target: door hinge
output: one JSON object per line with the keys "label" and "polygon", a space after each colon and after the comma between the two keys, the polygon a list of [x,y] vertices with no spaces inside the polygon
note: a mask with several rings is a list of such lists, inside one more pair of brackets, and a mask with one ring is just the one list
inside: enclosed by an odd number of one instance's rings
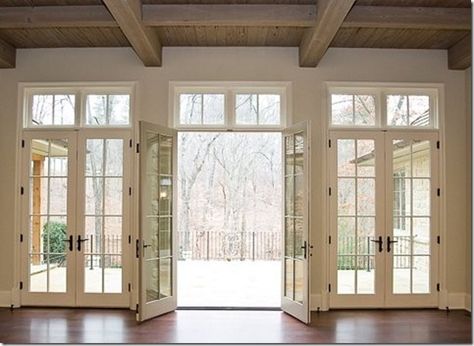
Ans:
{"label": "door hinge", "polygon": [[331,236],[329,236],[329,241],[328,239],[329,244],[331,244],[331,240],[332,240]]}
{"label": "door hinge", "polygon": [[437,283],[436,288],[439,293],[440,290],[440,283]]}
{"label": "door hinge", "polygon": [[23,242],[23,234],[20,234],[20,242]]}
{"label": "door hinge", "polygon": [[128,283],[128,292],[131,292],[131,283]]}
{"label": "door hinge", "polygon": [[437,141],[436,144],[436,148],[439,149],[440,149],[440,141]]}
{"label": "door hinge", "polygon": [[437,196],[440,196],[441,192],[440,188],[438,188],[437,191]]}
{"label": "door hinge", "polygon": [[330,149],[332,144],[331,139],[328,140],[328,141],[328,145]]}
{"label": "door hinge", "polygon": [[139,311],[139,304],[136,304],[136,313],[140,312]]}
{"label": "door hinge", "polygon": [[332,194],[332,189],[330,186],[328,190],[329,196],[333,195]]}
{"label": "door hinge", "polygon": [[129,141],[129,147],[132,148],[133,146],[133,142],[131,138]]}
{"label": "door hinge", "polygon": [[136,153],[140,153],[140,145],[138,142],[136,145]]}
{"label": "door hinge", "polygon": [[440,236],[437,236],[437,244],[440,244]]}
{"label": "door hinge", "polygon": [[328,291],[331,292],[331,284],[328,284]]}
{"label": "door hinge", "polygon": [[129,187],[129,196],[133,195],[132,194],[132,187]]}
{"label": "door hinge", "polygon": [[139,241],[137,238],[136,243],[136,258],[139,258],[139,252],[140,250],[139,245]]}
{"label": "door hinge", "polygon": [[132,238],[130,234],[128,237],[128,243],[131,244],[131,243]]}
{"label": "door hinge", "polygon": [[21,280],[19,284],[19,289],[22,290],[23,288],[23,283]]}
{"label": "door hinge", "polygon": [[24,188],[22,185],[20,188],[20,194],[23,195],[24,195]]}
{"label": "door hinge", "polygon": [[25,146],[25,141],[23,140],[21,140],[21,147],[24,148]]}

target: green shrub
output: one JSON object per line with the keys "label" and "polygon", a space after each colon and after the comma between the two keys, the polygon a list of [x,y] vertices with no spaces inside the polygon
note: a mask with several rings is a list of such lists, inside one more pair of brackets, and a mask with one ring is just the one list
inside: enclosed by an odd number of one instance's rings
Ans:
{"label": "green shrub", "polygon": [[[65,259],[65,255],[49,255],[49,253],[60,254],[65,253],[66,251],[67,242],[65,242],[67,231],[67,225],[63,223],[54,221],[50,221],[44,224],[42,238],[43,236],[43,252],[45,253],[44,258],[45,262],[49,258],[49,263],[62,263]],[[49,252],[48,249],[48,237],[49,239]]]}

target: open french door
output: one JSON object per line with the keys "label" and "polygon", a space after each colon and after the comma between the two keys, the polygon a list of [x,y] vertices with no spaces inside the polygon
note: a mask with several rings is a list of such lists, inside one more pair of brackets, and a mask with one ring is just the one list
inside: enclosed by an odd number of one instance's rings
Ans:
{"label": "open french door", "polygon": [[309,259],[311,255],[311,248],[309,236],[309,195],[310,191],[309,182],[309,129],[308,122],[303,122],[283,130],[283,146],[282,150],[284,171],[283,216],[283,228],[284,232],[283,243],[282,288],[281,308],[285,312],[306,323],[310,323],[309,290]]}
{"label": "open french door", "polygon": [[166,313],[175,310],[177,306],[177,238],[174,213],[176,202],[174,190],[176,183],[176,131],[146,122],[140,122],[140,206],[139,210],[140,216],[139,238],[137,244],[137,253],[139,257],[139,295],[138,320],[143,321]]}

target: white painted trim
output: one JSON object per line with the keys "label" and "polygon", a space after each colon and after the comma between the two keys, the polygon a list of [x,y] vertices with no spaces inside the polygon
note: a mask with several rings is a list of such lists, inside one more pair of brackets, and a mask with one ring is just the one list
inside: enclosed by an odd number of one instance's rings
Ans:
{"label": "white painted trim", "polygon": [[12,301],[12,296],[11,291],[0,291],[0,307],[11,307]]}

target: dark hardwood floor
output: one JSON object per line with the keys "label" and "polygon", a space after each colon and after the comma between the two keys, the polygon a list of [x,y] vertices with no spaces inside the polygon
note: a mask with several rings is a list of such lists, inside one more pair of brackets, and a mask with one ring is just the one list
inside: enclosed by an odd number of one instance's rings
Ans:
{"label": "dark hardwood floor", "polygon": [[7,309],[0,309],[0,342],[5,343],[471,343],[471,317],[466,311],[412,310],[344,310],[314,313],[311,325],[307,326],[279,311],[200,311],[180,310],[140,324],[136,322],[134,312],[122,310],[77,309],[22,308],[11,311]]}

